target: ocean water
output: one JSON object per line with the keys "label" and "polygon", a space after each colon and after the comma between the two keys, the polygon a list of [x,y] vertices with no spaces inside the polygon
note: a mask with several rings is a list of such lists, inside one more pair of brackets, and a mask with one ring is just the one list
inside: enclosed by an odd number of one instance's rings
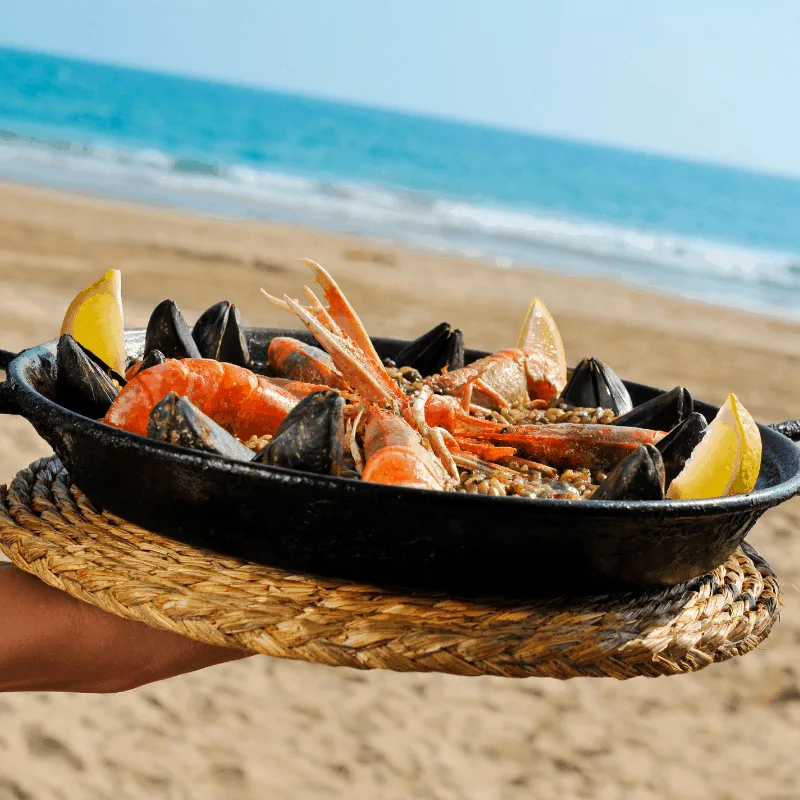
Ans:
{"label": "ocean water", "polygon": [[0,178],[173,206],[208,213],[300,223],[484,260],[498,267],[536,265],[563,272],[602,275],[660,291],[800,319],[800,181],[727,168],[264,91],[0,48]]}

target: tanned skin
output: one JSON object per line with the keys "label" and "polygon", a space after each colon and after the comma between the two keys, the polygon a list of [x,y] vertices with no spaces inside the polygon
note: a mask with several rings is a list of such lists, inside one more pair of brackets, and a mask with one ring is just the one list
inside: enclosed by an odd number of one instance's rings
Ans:
{"label": "tanned skin", "polygon": [[0,563],[0,691],[55,691],[93,693],[113,693],[126,691],[143,685],[251,655],[243,651],[200,643],[180,635],[156,629],[139,622],[127,620],[80,601],[5,563]]}

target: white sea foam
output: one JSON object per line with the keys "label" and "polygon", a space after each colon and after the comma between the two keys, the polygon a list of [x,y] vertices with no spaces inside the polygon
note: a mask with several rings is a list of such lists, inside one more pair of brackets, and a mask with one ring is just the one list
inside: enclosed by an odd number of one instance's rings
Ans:
{"label": "white sea foam", "polygon": [[275,173],[242,165],[217,168],[199,161],[179,160],[157,150],[124,152],[107,146],[91,147],[0,140],[0,176],[151,202],[166,202],[194,210],[305,223],[489,260],[499,266],[537,264],[552,268],[606,275],[680,294],[698,296],[711,301],[793,315],[800,313],[800,257],[784,253],[767,252],[662,233],[644,232],[588,221],[553,217],[536,211],[488,206],[416,192]]}

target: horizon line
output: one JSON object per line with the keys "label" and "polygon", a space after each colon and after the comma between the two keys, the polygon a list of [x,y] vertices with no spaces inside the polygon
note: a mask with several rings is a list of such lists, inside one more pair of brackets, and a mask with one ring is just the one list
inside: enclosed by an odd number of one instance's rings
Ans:
{"label": "horizon line", "polygon": [[347,97],[315,94],[311,92],[298,92],[267,85],[227,79],[212,75],[168,70],[83,56],[72,53],[21,47],[0,40],[0,50],[46,57],[198,83],[209,83],[227,87],[309,100],[325,104],[347,106],[352,108],[432,121],[457,126],[464,126],[509,135],[536,138],[542,140],[641,156],[654,159],[758,175],[791,182],[800,182],[800,172],[784,172],[732,162],[708,160],[677,153],[621,145],[611,142],[527,128],[500,125],[461,116],[439,116],[432,113],[394,106],[360,101]]}

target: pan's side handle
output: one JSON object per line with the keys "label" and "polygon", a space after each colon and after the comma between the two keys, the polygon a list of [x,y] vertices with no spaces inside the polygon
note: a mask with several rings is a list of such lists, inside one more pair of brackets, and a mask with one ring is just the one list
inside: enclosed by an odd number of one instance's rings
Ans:
{"label": "pan's side handle", "polygon": [[[14,393],[10,381],[5,380],[0,383],[0,414],[17,414],[17,409],[13,397]],[[13,361],[17,354],[6,350],[0,349],[0,370],[6,371],[12,360]]]}
{"label": "pan's side handle", "polygon": [[795,442],[800,442],[800,420],[791,420],[783,422],[766,426],[782,434]]}
{"label": "pan's side handle", "polygon": [[8,367],[11,362],[16,358],[17,354],[0,348],[0,370],[6,371]]}

